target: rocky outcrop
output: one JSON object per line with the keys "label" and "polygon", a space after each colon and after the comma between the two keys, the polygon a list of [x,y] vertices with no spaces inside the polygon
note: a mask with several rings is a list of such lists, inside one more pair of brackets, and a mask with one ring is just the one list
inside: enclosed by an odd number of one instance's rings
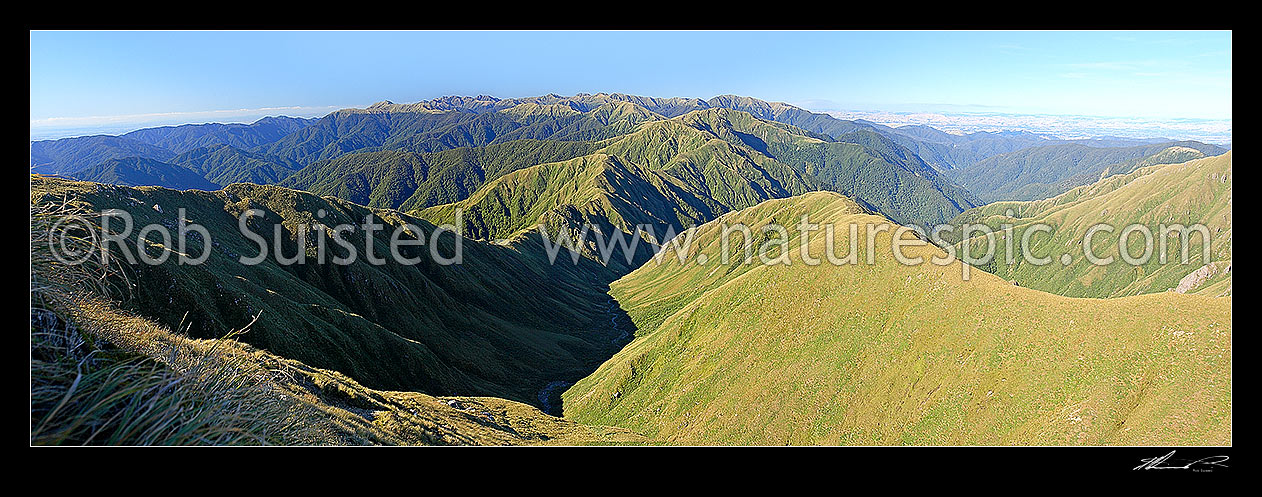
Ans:
{"label": "rocky outcrop", "polygon": [[1225,274],[1231,271],[1231,261],[1220,261],[1207,264],[1189,274],[1180,280],[1174,291],[1177,293],[1187,293],[1198,288],[1207,281],[1221,273]]}

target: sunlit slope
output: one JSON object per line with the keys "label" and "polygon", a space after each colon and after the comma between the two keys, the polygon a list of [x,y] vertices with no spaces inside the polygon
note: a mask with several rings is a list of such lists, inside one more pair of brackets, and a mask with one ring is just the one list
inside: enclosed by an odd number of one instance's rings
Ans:
{"label": "sunlit slope", "polygon": [[959,212],[981,203],[973,194],[953,183],[909,150],[887,137],[869,130],[859,130],[837,137],[837,141],[790,149],[782,146],[773,148],[773,152],[780,160],[797,165],[838,191],[863,201],[891,219],[899,222],[930,226],[949,220]]}
{"label": "sunlit slope", "polygon": [[[723,140],[725,134],[735,137],[729,128],[716,129],[694,112],[680,118],[650,123],[594,154],[562,162],[543,164],[514,171],[489,182],[461,202],[422,209],[417,215],[436,223],[452,223],[460,211],[467,236],[489,240],[515,239],[543,224],[552,236],[566,230],[576,240],[585,225],[595,226],[606,240],[616,229],[628,238],[640,230],[645,241],[636,247],[635,263],[613,262],[624,273],[635,268],[651,253],[649,243],[659,243],[672,230],[676,232],[711,219],[724,212],[751,206],[765,200],[803,193],[818,188],[814,179],[753,150],[740,141]],[[581,252],[595,259],[600,247],[590,244]],[[651,226],[653,231],[643,230],[642,226]]]}
{"label": "sunlit slope", "polygon": [[487,182],[514,170],[543,163],[566,160],[592,153],[600,147],[596,143],[543,140],[517,140],[481,147],[465,147],[429,153],[417,153],[400,150],[352,153],[312,164],[286,179],[279,185],[323,195],[330,195],[371,207],[411,210],[463,200]]}
{"label": "sunlit slope", "polygon": [[420,104],[399,105],[384,101],[364,109],[345,109],[329,114],[313,124],[253,150],[305,164],[336,158],[347,153],[389,150],[400,150],[418,153],[436,152],[464,147],[479,147],[521,139],[568,141],[597,141],[625,134],[642,122],[662,118],[652,112],[629,103],[609,103],[607,107],[585,108],[583,113],[561,105],[528,105],[524,107],[507,107],[498,111],[479,113],[449,107]]}
{"label": "sunlit slope", "polygon": [[[1180,291],[1206,291],[1211,285],[1225,280],[1211,296],[1230,295],[1230,262],[1232,258],[1232,165],[1230,153],[1178,164],[1146,166],[1127,174],[1111,176],[1090,185],[1079,187],[1051,199],[1029,202],[999,202],[963,212],[952,224],[983,223],[995,231],[996,258],[979,267],[1018,284],[1062,295],[1090,297],[1114,297],[1179,289],[1181,281],[1210,263],[1226,263],[1195,284],[1186,286]],[[1124,229],[1131,224],[1141,224],[1152,233],[1151,256],[1144,264],[1131,265],[1122,259],[1117,245]],[[1037,258],[1052,257],[1047,265],[1038,265],[1021,257],[1020,242],[1026,231],[1041,223],[1053,227],[1053,232],[1030,234],[1032,253]],[[1098,258],[1114,258],[1110,265],[1094,265],[1084,257],[1083,241],[1089,228],[1102,223],[1113,227],[1113,232],[1097,232],[1092,239],[1092,253]],[[1162,238],[1159,227],[1202,224],[1209,236],[1209,258],[1204,258],[1204,233],[1188,231],[1186,241],[1179,230],[1168,230],[1165,239],[1165,263],[1161,259]],[[1128,255],[1140,259],[1149,245],[1141,231],[1128,236]],[[1001,231],[1004,224],[1012,224],[1013,264],[1008,264],[1007,235]],[[974,236],[969,250],[980,255],[988,245],[985,236]],[[1061,264],[1062,254],[1069,254],[1070,265]],[[1186,248],[1189,259],[1184,264],[1182,250]]]}
{"label": "sunlit slope", "polygon": [[863,205],[897,218],[921,220],[946,220],[972,204],[968,194],[939,178],[936,172],[910,154],[899,155],[894,144],[874,133],[850,137],[856,142],[833,142],[789,125],[757,119],[748,113],[726,109],[705,109],[670,119],[643,123],[635,132],[614,140],[594,155],[521,169],[495,179],[461,202],[427,208],[418,214],[435,222],[453,222],[457,210],[463,211],[467,234],[484,239],[509,239],[542,223],[555,233],[562,227],[578,233],[584,223],[594,224],[607,234],[615,229],[629,235],[642,223],[654,226],[655,240],[669,227],[678,232],[729,211],[749,207],[763,201],[824,189],[856,190]]}
{"label": "sunlit slope", "polygon": [[[601,152],[631,169],[635,166],[681,183],[709,204],[744,207],[765,199],[819,189],[830,189],[847,193],[894,219],[929,224],[946,221],[977,202],[969,193],[947,180],[905,148],[872,131],[860,131],[833,138],[777,122],[759,119],[744,111],[716,108],[696,110],[668,119],[631,102],[607,103],[594,107],[576,100],[542,104],[528,101],[493,113],[468,115],[450,124],[452,110],[430,111],[417,118],[417,129],[405,125],[414,106],[382,105],[361,112],[333,115],[331,121],[358,119],[368,122],[395,116],[391,122],[401,128],[391,140],[315,162],[286,179],[281,185],[339,197],[369,206],[414,210],[463,200],[505,174],[531,166],[565,161]],[[486,124],[508,119],[511,130],[473,132],[467,127],[479,123]],[[376,136],[356,127],[347,137]],[[301,133],[318,133],[322,124]],[[448,142],[453,133],[465,138]]]}
{"label": "sunlit slope", "polygon": [[[1231,442],[1231,301],[1190,295],[1160,294],[1108,300],[1072,299],[1016,286],[979,270],[963,282],[960,264],[904,266],[892,259],[890,231],[875,236],[875,265],[865,265],[866,251],[859,241],[859,265],[803,265],[793,227],[789,265],[721,266],[720,223],[745,223],[756,232],[771,220],[788,225],[807,213],[814,224],[836,223],[835,244],[839,258],[849,252],[849,223],[882,223],[885,219],[861,213],[854,203],[834,193],[821,192],[769,201],[698,228],[686,264],[668,256],[661,265],[652,262],[613,283],[611,292],[637,325],[636,340],[563,395],[565,416],[581,422],[622,426],[672,444],[1223,444]],[[819,230],[810,237],[809,254],[822,259],[827,238]],[[933,246],[903,251],[910,257],[943,254]],[[731,250],[739,250],[741,235],[734,235]],[[708,264],[697,264],[698,253],[707,255]]]}
{"label": "sunlit slope", "polygon": [[673,128],[689,128],[706,131],[700,138],[723,140],[752,161],[762,164],[780,164],[816,181],[819,189],[828,189],[845,193],[887,216],[903,222],[934,224],[948,220],[963,210],[978,204],[973,196],[938,173],[905,148],[870,130],[859,130],[832,138],[785,124],[759,119],[744,111],[716,108],[692,112],[663,123],[656,123],[607,147],[604,152],[652,167],[671,169],[688,164],[686,155],[677,159],[669,153],[675,150],[690,150],[688,138],[697,139],[698,135],[687,136],[668,132]]}
{"label": "sunlit slope", "polygon": [[[343,155],[325,154],[336,158],[315,162],[284,182],[284,186],[335,196],[368,206],[411,210],[463,200],[483,184],[509,172],[528,166],[566,160],[593,153],[609,139],[632,132],[642,123],[664,118],[630,102],[614,102],[587,109],[576,104],[547,104],[525,103],[490,114],[481,115],[461,113],[454,117],[446,115],[456,111],[418,114],[416,127],[400,127],[397,136]],[[391,122],[406,122],[412,114],[400,111],[401,106],[383,105],[333,118],[378,120],[397,115]],[[349,139],[366,133],[358,129],[345,132]]]}
{"label": "sunlit slope", "polygon": [[[217,338],[260,317],[242,341],[315,367],[340,371],[371,388],[443,394],[486,395],[537,403],[537,391],[550,381],[578,379],[610,355],[615,348],[608,330],[606,283],[617,275],[585,258],[577,264],[548,264],[537,238],[526,238],[511,248],[463,239],[463,263],[444,266],[435,261],[429,248],[437,242],[440,256],[452,257],[456,238],[450,232],[433,239],[435,225],[394,211],[374,210],[339,200],[273,186],[237,184],[215,192],[182,192],[158,188],[132,188],[32,177],[32,197],[52,201],[65,197],[83,202],[95,212],[118,207],[136,218],[126,245],[134,255],[139,227],[155,222],[176,233],[181,207],[188,221],[206,226],[214,244],[204,265],[179,265],[174,257],[162,265],[128,264],[130,288],[125,290],[124,308],[174,328],[182,322],[196,338]],[[318,262],[316,230],[306,231],[306,250],[299,249],[300,225],[361,224],[369,213],[382,226],[373,238],[373,254],[387,262],[378,265],[367,260],[363,229],[342,234],[358,250],[353,264],[334,264],[330,258],[347,256],[347,251],[328,241],[324,264]],[[275,233],[280,232],[280,252],[286,257],[300,256],[301,263],[279,264],[274,252],[258,265],[243,264],[238,258],[256,256],[259,248],[238,229],[238,216],[248,209],[259,209],[266,215],[249,220],[249,230],[266,238],[269,250],[275,250]],[[401,248],[402,255],[420,260],[413,266],[391,260],[388,241],[395,228],[406,223],[416,225],[426,237],[426,245]],[[190,237],[191,255],[201,255],[199,237]],[[150,253],[156,255],[160,236],[150,234]],[[122,231],[121,220],[110,223],[116,233]]]}
{"label": "sunlit slope", "polygon": [[[1078,186],[1087,185],[1110,173],[1125,172],[1125,165],[1133,165],[1148,158],[1158,161],[1153,163],[1179,163],[1199,156],[1220,154],[1227,151],[1223,147],[1192,141],[1180,141],[1124,147],[1095,147],[1080,143],[1061,143],[1032,147],[994,156],[949,172],[954,180],[976,194],[985,202],[1012,200],[1036,200],[1058,195]],[[1181,154],[1162,153],[1173,147],[1182,150]],[[1192,150],[1200,154],[1188,155]]]}

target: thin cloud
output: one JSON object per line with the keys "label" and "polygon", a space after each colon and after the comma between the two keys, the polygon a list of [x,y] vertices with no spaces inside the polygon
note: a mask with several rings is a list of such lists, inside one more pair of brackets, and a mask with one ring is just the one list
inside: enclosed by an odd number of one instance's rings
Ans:
{"label": "thin cloud", "polygon": [[842,119],[861,119],[895,127],[909,125],[928,125],[948,132],[959,133],[969,133],[979,131],[1021,130],[1057,136],[1070,139],[1109,136],[1137,138],[1154,138],[1189,139],[1222,144],[1231,143],[1232,123],[1231,119],[1152,119],[1092,116],[995,113],[899,112],[859,111],[833,111],[827,113]]}

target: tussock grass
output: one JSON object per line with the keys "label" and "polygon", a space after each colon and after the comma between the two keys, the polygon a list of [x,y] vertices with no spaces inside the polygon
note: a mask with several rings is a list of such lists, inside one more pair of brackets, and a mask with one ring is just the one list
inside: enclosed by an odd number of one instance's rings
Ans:
{"label": "tussock grass", "polygon": [[281,394],[272,383],[274,372],[261,368],[247,357],[222,351],[220,341],[190,340],[140,319],[111,312],[103,297],[109,292],[109,275],[123,272],[95,256],[80,264],[68,264],[56,258],[48,241],[50,236],[70,253],[100,252],[96,241],[87,230],[66,229],[60,222],[73,216],[90,220],[90,213],[81,205],[65,201],[31,203],[31,444],[36,445],[92,444],[142,445],[309,443],[319,440],[311,424],[302,422],[302,408]]}
{"label": "tussock grass", "polygon": [[[643,437],[624,429],[588,426],[549,416],[526,404],[495,398],[441,398],[414,392],[379,391],[367,388],[343,373],[319,368],[254,347],[236,339],[257,332],[261,319],[214,339],[192,339],[191,318],[171,327],[121,309],[119,299],[139,299],[145,290],[143,280],[123,266],[90,261],[85,264],[66,264],[53,257],[47,238],[60,219],[77,215],[92,223],[88,205],[65,200],[90,189],[109,188],[87,183],[45,182],[31,198],[31,445],[76,445],[299,444],[476,445],[645,443]],[[65,240],[69,251],[79,254],[101,249],[87,231],[72,231]]]}

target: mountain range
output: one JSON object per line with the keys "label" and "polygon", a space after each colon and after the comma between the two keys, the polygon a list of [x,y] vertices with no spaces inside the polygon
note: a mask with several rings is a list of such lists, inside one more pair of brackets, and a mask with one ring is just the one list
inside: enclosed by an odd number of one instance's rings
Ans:
{"label": "mountain range", "polygon": [[[190,370],[169,347],[252,371],[284,371],[251,376],[317,434],[286,427],[259,437],[277,443],[502,444],[519,443],[870,444],[1229,444],[1231,439],[1231,152],[1201,143],[1113,139],[1084,142],[1019,132],[952,134],[921,126],[893,128],[745,97],[663,98],[601,93],[512,99],[457,97],[341,110],[318,119],[267,118],[248,125],[189,125],[31,143],[31,211],[126,209],[136,226],[200,223],[213,241],[204,264],[126,265],[56,307],[60,317],[132,356],[157,362],[166,375]],[[1076,241],[1099,223],[1205,223],[1210,236],[1187,248],[1199,257],[1186,264],[1090,265]],[[927,259],[986,242],[957,236],[934,245],[897,227],[978,222],[1018,238],[1036,224],[1052,225],[1053,235],[1037,237],[1036,252],[1070,257],[1047,265],[983,263],[903,264],[889,257],[896,243]],[[737,222],[754,229],[759,247],[769,239],[764,225],[793,226],[803,217],[839,228],[836,243],[798,232],[784,241],[785,264],[706,264],[726,257],[723,228]],[[364,253],[350,264],[323,264],[315,244],[338,226],[369,220],[418,243],[403,250],[416,264],[374,263],[366,254],[389,257],[388,240],[353,231],[344,239]],[[806,264],[797,242],[817,255],[858,241],[872,264]],[[275,252],[255,265],[238,262],[258,250],[237,223],[250,209],[260,213],[244,225],[273,243]],[[113,253],[158,253],[168,245],[132,232]],[[67,390],[73,360],[37,379]],[[57,414],[55,395],[34,402],[32,417]],[[57,281],[59,265],[33,268],[40,281]],[[850,235],[846,225],[887,227],[873,235]],[[640,240],[638,245],[604,245],[594,235]],[[32,222],[32,256],[49,244]],[[462,254],[462,264],[444,265],[433,254]],[[1096,254],[1121,256],[1102,239]]]}

